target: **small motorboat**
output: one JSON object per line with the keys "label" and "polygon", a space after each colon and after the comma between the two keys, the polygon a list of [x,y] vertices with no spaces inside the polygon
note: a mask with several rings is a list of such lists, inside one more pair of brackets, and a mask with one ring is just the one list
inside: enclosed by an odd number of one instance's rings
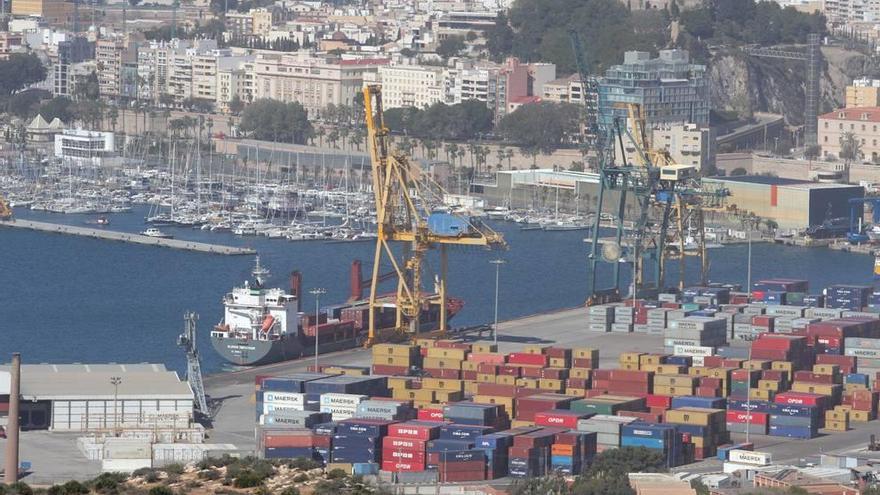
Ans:
{"label": "small motorboat", "polygon": [[148,237],[169,239],[173,237],[172,235],[163,232],[157,228],[149,228],[142,232],[141,234]]}

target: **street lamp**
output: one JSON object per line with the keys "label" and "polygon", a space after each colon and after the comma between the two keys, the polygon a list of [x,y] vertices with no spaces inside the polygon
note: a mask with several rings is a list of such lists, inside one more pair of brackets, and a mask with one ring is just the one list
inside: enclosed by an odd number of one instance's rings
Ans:
{"label": "street lamp", "polygon": [[747,260],[747,284],[746,289],[750,299],[751,291],[752,267],[752,237],[753,223],[751,220],[747,220],[746,224],[748,229],[747,236],[748,243]]}
{"label": "street lamp", "polygon": [[118,415],[117,411],[118,401],[118,387],[122,382],[122,378],[118,376],[113,376],[110,378],[110,382],[114,387],[114,431],[118,431]]}
{"label": "street lamp", "polygon": [[498,341],[498,335],[497,331],[498,325],[499,291],[500,271],[501,265],[506,264],[505,260],[498,258],[499,259],[490,260],[490,263],[495,265],[496,270],[495,279],[495,297],[494,314],[493,337],[495,346],[497,347]]}
{"label": "street lamp", "polygon": [[318,367],[319,363],[318,356],[319,358],[319,320],[320,308],[319,304],[320,296],[327,291],[323,288],[316,288],[309,291],[309,293],[315,296],[315,321],[314,325],[315,329],[315,348],[314,352],[315,368],[315,372],[319,371]]}

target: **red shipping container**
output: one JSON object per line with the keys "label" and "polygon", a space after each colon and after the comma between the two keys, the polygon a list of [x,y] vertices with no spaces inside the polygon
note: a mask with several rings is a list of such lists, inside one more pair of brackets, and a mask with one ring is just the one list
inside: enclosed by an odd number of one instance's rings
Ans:
{"label": "red shipping container", "polygon": [[671,407],[672,396],[649,394],[646,398],[646,405],[649,407],[661,407],[667,409]]}
{"label": "red shipping container", "polygon": [[373,364],[372,374],[377,375],[404,376],[410,375],[409,374],[410,369],[409,366],[392,366],[388,364]]}
{"label": "red shipping container", "polygon": [[425,464],[423,463],[402,462],[391,460],[383,460],[381,464],[381,468],[383,471],[396,472],[419,472],[425,470]]}
{"label": "red shipping container", "polygon": [[542,378],[543,369],[539,367],[522,366],[521,371],[521,376],[524,378],[533,378],[538,379]]}
{"label": "red shipping container", "polygon": [[566,380],[566,385],[568,388],[583,389],[589,388],[590,379],[581,378],[570,378]]}
{"label": "red shipping container", "polygon": [[[454,482],[481,481],[485,480],[485,461],[474,461],[472,462],[452,462],[440,465],[439,482]],[[474,467],[477,462],[481,466],[477,468]],[[466,464],[469,466],[460,466]]]}
{"label": "red shipping container", "polygon": [[467,356],[467,360],[477,362],[482,364],[483,363],[500,365],[505,363],[506,356],[502,354],[492,353],[471,353]]}
{"label": "red shipping container", "polygon": [[595,380],[610,380],[611,376],[611,369],[594,369],[592,373],[592,378]]}
{"label": "red shipping container", "polygon": [[484,374],[498,374],[498,365],[491,363],[480,363],[477,367],[477,372]]}
{"label": "red shipping container", "polygon": [[382,456],[383,461],[392,461],[414,463],[424,465],[426,461],[426,453],[424,450],[420,451],[404,449],[393,449],[387,450],[383,448]]}
{"label": "red shipping container", "polygon": [[711,387],[718,388],[722,386],[722,378],[706,377],[701,377],[698,382],[700,387]]}
{"label": "red shipping container", "polygon": [[751,412],[751,413],[744,411],[729,410],[726,414],[726,421],[733,423],[750,423],[760,425],[766,425],[769,418],[769,413]]}
{"label": "red shipping container", "polygon": [[399,450],[406,449],[414,451],[425,451],[427,440],[423,440],[412,438],[395,437],[385,436],[382,441],[383,452],[386,450],[393,450],[397,449]]}
{"label": "red shipping container", "polygon": [[653,376],[653,372],[634,370],[611,369],[609,375],[609,379],[615,381],[623,381],[632,382],[649,383]]}
{"label": "red shipping container", "polygon": [[777,381],[784,380],[787,373],[781,370],[763,370],[761,374],[761,378],[767,380],[773,380]]}
{"label": "red shipping container", "polygon": [[774,402],[778,404],[814,406],[824,408],[827,398],[827,396],[816,394],[793,392],[785,392],[777,394],[774,398]]}
{"label": "red shipping container", "polygon": [[834,384],[840,380],[835,380],[836,376],[818,374],[808,371],[803,370],[794,372],[794,382],[803,382],[819,384]]}
{"label": "red shipping container", "polygon": [[760,370],[735,369],[731,373],[731,379],[738,381],[757,380],[761,375]]}
{"label": "red shipping container", "polygon": [[458,349],[470,351],[472,345],[461,342],[452,340],[438,340],[434,342],[434,347],[439,348],[454,349]]}
{"label": "red shipping container", "polygon": [[846,356],[826,354],[818,354],[816,357],[816,364],[835,364],[841,367],[840,368],[842,373],[852,373],[856,366],[856,357],[852,356]]}
{"label": "red shipping container", "polygon": [[591,359],[587,358],[574,358],[572,361],[572,367],[577,368],[586,368],[591,369],[599,363],[594,364]]}
{"label": "red shipping container", "polygon": [[724,358],[720,356],[705,356],[703,360],[704,364],[704,367],[721,367],[724,360]]}
{"label": "red shipping container", "polygon": [[630,382],[622,382],[612,381],[607,387],[610,392],[614,394],[628,395],[649,394],[651,390],[650,384],[646,383]]}
{"label": "red shipping container", "polygon": [[518,446],[514,445],[509,448],[508,453],[509,457],[527,458],[533,455],[538,450],[530,446]]}
{"label": "red shipping container", "polygon": [[579,420],[591,416],[587,414],[564,410],[551,410],[536,413],[534,416],[534,424],[541,426],[559,426],[576,429]]}
{"label": "red shipping container", "polygon": [[514,436],[513,445],[519,447],[525,446],[528,447],[549,447],[553,442],[555,438],[555,435],[567,431],[565,428],[549,427],[545,427],[539,430],[521,435]]}
{"label": "red shipping container", "polygon": [[474,381],[477,379],[478,372],[477,371],[469,370],[463,370],[461,373],[461,379],[465,380]]}
{"label": "red shipping container", "polygon": [[406,438],[412,438],[422,440],[433,440],[439,435],[440,427],[445,424],[440,422],[411,421],[409,422],[392,424],[388,426],[388,436]]}
{"label": "red shipping container", "polygon": [[654,423],[661,423],[663,419],[663,412],[655,412],[627,411],[621,410],[616,413],[617,416],[628,417],[632,417],[637,418],[642,421]]}
{"label": "red shipping container", "polygon": [[302,435],[292,434],[288,434],[272,432],[273,433],[264,435],[263,440],[263,446],[266,447],[280,448],[291,447],[313,447],[314,439],[312,434]]}
{"label": "red shipping container", "polygon": [[548,356],[541,354],[515,353],[508,354],[508,363],[513,364],[537,366],[546,367],[548,362]]}
{"label": "red shipping container", "polygon": [[457,379],[461,379],[461,374],[460,370],[450,369],[439,369],[435,368],[427,369],[427,368],[423,370],[427,376],[435,378]]}
{"label": "red shipping container", "polygon": [[716,387],[708,387],[700,386],[695,388],[695,395],[701,397],[721,397],[721,392],[720,388]]}
{"label": "red shipping container", "polygon": [[768,328],[773,328],[773,323],[775,319],[775,316],[765,315],[754,315],[751,321],[752,325],[757,326]]}
{"label": "red shipping container", "polygon": [[570,359],[572,354],[572,350],[570,348],[550,347],[545,349],[544,350],[544,354],[551,358],[555,358]]}
{"label": "red shipping container", "polygon": [[661,308],[672,309],[680,309],[681,305],[679,303],[673,302],[664,302],[661,304]]}
{"label": "red shipping container", "polygon": [[568,370],[561,368],[543,368],[541,378],[550,379],[563,380],[568,378]]}
{"label": "red shipping container", "polygon": [[599,396],[607,393],[607,390],[603,390],[595,388],[595,386],[585,392],[585,397],[588,398]]}
{"label": "red shipping container", "polygon": [[499,366],[497,371],[499,375],[519,377],[521,376],[521,370],[519,366],[512,366],[508,365],[506,366]]}
{"label": "red shipping container", "polygon": [[720,367],[724,367],[741,368],[742,366],[743,360],[726,358],[728,359],[723,359],[720,365]]}

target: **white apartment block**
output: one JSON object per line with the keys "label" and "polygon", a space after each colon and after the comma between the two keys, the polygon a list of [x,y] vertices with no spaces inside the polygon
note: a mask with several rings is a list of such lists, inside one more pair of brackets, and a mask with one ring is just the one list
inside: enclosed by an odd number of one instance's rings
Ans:
{"label": "white apartment block", "polygon": [[712,164],[715,159],[714,136],[710,128],[688,123],[689,124],[677,124],[663,125],[650,131],[651,135],[652,148],[656,150],[665,149],[675,163],[694,166],[699,170]]}
{"label": "white apartment block", "polygon": [[396,65],[380,67],[378,71],[379,80],[382,84],[383,102],[386,108],[412,107],[421,108],[428,107],[436,103],[444,102],[445,84],[444,72],[442,68],[416,65]]}
{"label": "white apartment block", "polygon": [[254,99],[268,98],[286,102],[300,102],[309,112],[319,112],[331,103],[335,105],[353,105],[355,96],[362,90],[365,73],[374,78],[380,66],[388,65],[389,59],[366,59],[342,60],[318,56],[304,52],[287,53],[273,52],[259,52],[254,63]]}
{"label": "white apartment block", "polygon": [[875,22],[880,20],[880,0],[824,0],[823,10],[829,22],[836,23],[843,23],[854,21]]}

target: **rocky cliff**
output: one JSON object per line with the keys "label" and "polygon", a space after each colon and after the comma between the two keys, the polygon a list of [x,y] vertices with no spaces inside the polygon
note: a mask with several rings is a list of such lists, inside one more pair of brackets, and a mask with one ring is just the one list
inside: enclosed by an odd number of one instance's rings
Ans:
{"label": "rocky cliff", "polygon": [[[806,67],[804,62],[789,60],[769,59],[750,57],[737,50],[715,51],[709,62],[710,91],[713,108],[720,111],[734,111],[744,117],[757,112],[770,112],[784,115],[787,123],[791,125],[802,125],[804,118],[804,102]],[[835,47],[823,47],[823,77],[821,83],[821,97],[820,114],[843,105],[845,87],[854,78],[866,76],[876,76],[880,71],[875,63],[860,53]]]}

